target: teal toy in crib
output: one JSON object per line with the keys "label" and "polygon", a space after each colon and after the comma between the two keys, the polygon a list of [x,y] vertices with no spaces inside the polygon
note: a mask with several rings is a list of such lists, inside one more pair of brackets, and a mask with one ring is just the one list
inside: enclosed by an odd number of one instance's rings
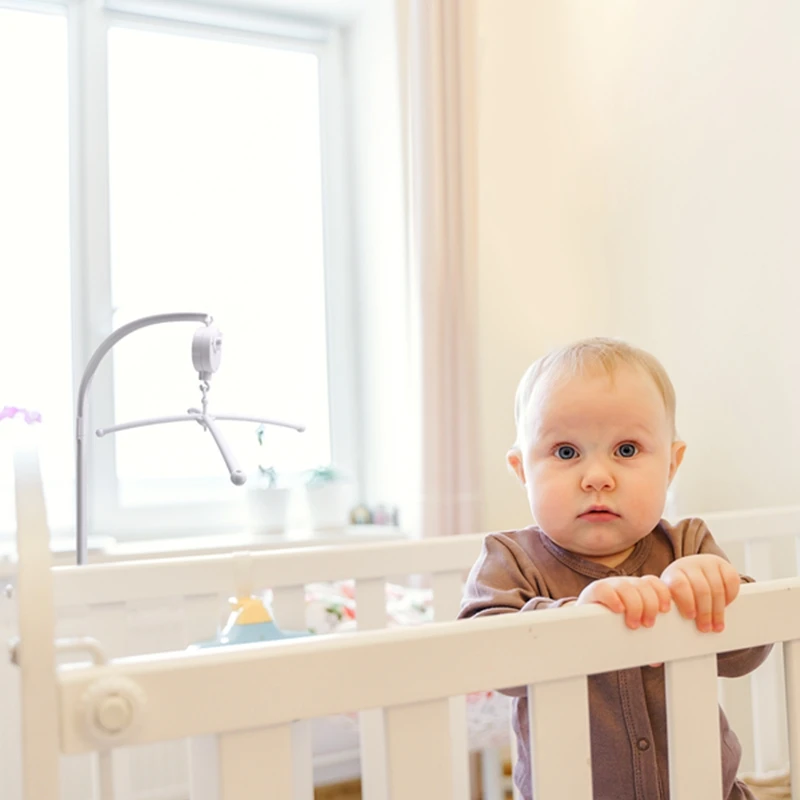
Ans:
{"label": "teal toy in crib", "polygon": [[215,647],[260,642],[300,638],[312,635],[309,631],[285,631],[278,628],[262,600],[256,596],[231,598],[230,602],[232,611],[224,627],[213,640],[192,644],[189,649]]}

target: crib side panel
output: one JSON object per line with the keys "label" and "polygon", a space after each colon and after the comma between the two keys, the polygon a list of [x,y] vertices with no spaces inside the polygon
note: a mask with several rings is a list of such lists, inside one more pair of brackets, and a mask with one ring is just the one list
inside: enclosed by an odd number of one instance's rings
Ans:
{"label": "crib side panel", "polygon": [[[720,678],[718,688],[719,700],[742,745],[741,771],[746,772],[767,772],[784,768],[788,758],[787,720],[783,690],[784,684],[783,651],[776,647],[766,662],[752,674],[734,679]],[[708,515],[704,517],[716,540],[737,569],[760,582],[800,575],[800,509],[790,507]]]}
{"label": "crib side panel", "polygon": [[[246,555],[228,561],[224,571],[233,584],[228,591],[220,591],[219,574],[214,575],[206,558],[198,566],[209,587],[199,592],[204,585],[182,569],[187,565],[174,564],[176,581],[168,580],[163,563],[152,563],[156,580],[148,580],[149,573],[132,564],[116,564],[104,577],[102,569],[88,568],[91,579],[84,588],[75,583],[80,576],[70,568],[53,571],[64,580],[57,586],[62,603],[59,613],[59,636],[92,635],[99,639],[113,657],[183,649],[191,643],[212,638],[227,613],[227,597],[239,590],[261,590],[254,580],[259,562]],[[114,773],[118,800],[183,800],[190,792],[192,751],[200,742],[181,740],[118,749],[114,753]],[[425,566],[446,567],[448,547],[437,541],[430,550],[414,542],[415,557],[396,558],[397,547],[384,554],[383,570],[378,570],[379,548],[367,547],[366,559],[358,557],[359,546],[340,547],[353,556],[352,569],[338,575],[343,581],[355,573],[375,576],[355,581],[358,630],[369,630],[387,626],[387,574],[397,575],[398,566],[419,565],[418,573],[427,574]],[[436,619],[452,619],[457,612],[468,550],[478,555],[479,540],[449,548],[454,554],[449,568],[431,577]],[[450,779],[463,788],[456,791],[454,797],[469,797],[468,751],[465,698],[453,698],[448,704],[452,770]],[[291,572],[272,591],[271,606],[276,622],[284,629],[304,629],[307,624],[307,584],[286,584]],[[311,722],[293,724],[295,798],[313,796],[312,737]],[[378,776],[376,785],[386,785],[385,719],[382,710],[363,713],[361,740],[374,750],[367,773]],[[63,797],[92,798],[96,776],[92,757],[70,756],[63,758]],[[319,773],[336,772],[336,759],[346,756],[332,751],[321,757]],[[309,575],[320,575],[320,554],[305,549],[292,555],[293,571],[298,557],[312,554],[317,561]],[[213,774],[219,773],[218,760],[204,758],[201,763]],[[187,585],[193,592],[182,591],[179,575],[188,574]],[[217,753],[221,745],[214,736],[210,744]],[[100,587],[100,598],[91,597],[91,589]],[[170,591],[159,596],[158,589]]]}

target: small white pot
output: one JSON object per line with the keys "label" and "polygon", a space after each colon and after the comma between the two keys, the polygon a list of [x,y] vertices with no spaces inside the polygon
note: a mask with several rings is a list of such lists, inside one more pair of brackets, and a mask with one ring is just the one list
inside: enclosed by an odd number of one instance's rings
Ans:
{"label": "small white pot", "polygon": [[316,486],[308,487],[306,493],[309,516],[309,525],[314,530],[341,528],[350,525],[350,514],[355,498],[355,485],[348,481],[333,481]]}
{"label": "small white pot", "polygon": [[269,533],[281,533],[285,531],[287,526],[287,513],[292,489],[261,486],[254,480],[252,487],[249,481],[247,485],[248,527],[249,532],[258,534]]}

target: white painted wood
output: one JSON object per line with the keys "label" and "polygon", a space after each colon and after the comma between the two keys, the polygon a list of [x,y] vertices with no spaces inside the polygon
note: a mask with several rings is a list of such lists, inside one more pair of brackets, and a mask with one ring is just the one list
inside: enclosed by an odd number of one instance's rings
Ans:
{"label": "white painted wood", "polygon": [[217,737],[213,735],[194,737],[189,741],[190,761],[190,800],[220,800],[220,770],[219,761],[220,745]]}
{"label": "white painted wood", "polygon": [[[453,800],[470,797],[469,741],[468,736],[466,698],[462,696],[448,698],[450,711],[449,744],[449,756],[452,766]],[[496,772],[495,780],[499,779],[500,772]]]}
{"label": "white painted wood", "polygon": [[513,800],[522,800],[521,794],[513,780],[513,776],[518,760],[518,741],[511,720],[509,726],[510,753],[512,772],[512,796]]}
{"label": "white painted wood", "polygon": [[371,579],[356,579],[355,586],[356,620],[358,629],[362,631],[385,628],[387,624],[386,605],[386,579],[382,576]]}
{"label": "white painted wood", "polygon": [[292,733],[289,724],[267,728],[226,733],[221,736],[219,742],[219,752],[221,800],[293,800]]}
{"label": "white painted wood", "polygon": [[113,800],[118,796],[115,792],[115,778],[113,752],[108,751],[98,753],[96,766],[97,772],[97,792],[98,800]]}
{"label": "white painted wood", "polygon": [[[470,568],[480,553],[484,534],[476,534],[424,540],[405,540],[342,546],[309,547],[250,553],[251,578],[253,586],[273,588],[326,581],[384,577],[389,572],[396,575],[423,574]],[[215,593],[229,596],[234,593],[241,571],[234,555],[211,555],[61,567],[53,568],[56,607],[79,605],[89,598],[96,602],[113,602],[121,598],[133,600],[174,596],[177,586],[185,596]]]}
{"label": "white painted wood", "polygon": [[[588,693],[588,685],[585,677],[581,676],[528,686],[530,740],[533,796],[539,798],[551,798],[568,797],[572,800],[592,800],[592,785]],[[553,734],[560,730],[564,735]]]}
{"label": "white painted wood", "polygon": [[[796,776],[800,775],[800,639],[784,642],[783,649],[785,677],[787,720],[789,739],[789,759],[790,775]],[[792,800],[800,800],[800,781],[795,778],[792,782],[791,793]]]}
{"label": "white painted wood", "polygon": [[[755,770],[761,772],[783,768],[788,758],[787,742],[784,733],[786,729],[786,717],[783,687],[783,674],[782,653],[780,648],[774,648],[764,664],[750,675]],[[772,579],[774,572],[773,549],[769,540],[762,539],[745,542],[745,567],[748,575],[762,582]]]}
{"label": "white painted wood", "polygon": [[447,768],[450,757],[449,733],[450,725],[450,706],[446,699],[392,707],[386,710],[387,747],[390,793],[391,800],[441,800],[445,798],[456,798],[452,770]]}
{"label": "white painted wood", "polygon": [[788,760],[788,743],[785,735],[786,727],[786,712],[784,692],[784,670],[782,649],[776,646],[761,666],[749,676],[751,691],[752,713],[752,726],[754,745],[754,764],[757,772],[765,772],[783,768]]}
{"label": "white painted wood", "polygon": [[[384,711],[379,708],[359,712],[359,729],[361,780],[364,796],[372,800],[389,800],[388,761]],[[355,583],[356,621],[359,631],[378,630],[387,626],[386,600],[386,582],[384,576],[372,579],[358,579]]]}
{"label": "white painted wood", "polygon": [[794,537],[795,557],[795,566],[796,574],[800,576],[800,532]]}
{"label": "white painted wood", "polygon": [[[450,737],[450,758],[452,762],[454,800],[470,797],[469,743],[468,739],[466,697],[454,697],[449,699],[451,716]],[[433,574],[433,621],[450,621],[456,619],[460,608],[463,591],[463,577],[461,569],[447,572],[441,572]],[[495,793],[499,793],[499,781],[501,770],[496,763],[493,776],[487,773],[488,764],[484,758],[483,764],[482,783],[484,787],[484,800],[487,800],[486,789],[490,790],[493,779]]]}
{"label": "white painted wood", "polygon": [[433,577],[433,617],[435,621],[448,621],[456,619],[459,613],[463,594],[464,576],[461,570],[435,573]]}
{"label": "white painted wood", "polygon": [[502,772],[502,760],[498,748],[481,751],[481,796],[482,800],[504,800],[504,793],[500,782],[498,779]]}
{"label": "white painted wood", "polygon": [[293,800],[314,800],[314,781],[312,728],[312,722],[308,720],[302,720],[291,724],[292,756]]}
{"label": "white painted wood", "polygon": [[230,612],[229,593],[224,595],[213,593],[206,593],[198,595],[190,595],[182,597],[182,628],[181,643],[185,646],[202,641],[206,641],[214,638],[220,625],[226,620]]}
{"label": "white painted wood", "polygon": [[[291,724],[292,744],[293,800],[313,800],[314,787],[313,780],[313,758],[311,721],[305,720]],[[307,629],[306,612],[305,585],[296,585],[279,587],[273,590],[272,603],[272,613],[275,623],[283,630],[299,631]],[[248,556],[247,569],[248,576],[252,570],[251,558]],[[248,593],[253,593],[258,588],[249,583]]]}
{"label": "white painted wood", "polygon": [[750,509],[739,511],[712,513],[699,515],[708,525],[718,543],[724,548],[726,542],[767,540],[790,536],[796,536],[800,530],[800,506]]}
{"label": "white painted wood", "polygon": [[303,631],[307,629],[306,615],[305,586],[301,584],[297,585],[280,587],[273,590],[272,609],[272,615],[277,626],[284,630]]}
{"label": "white painted wood", "polygon": [[19,566],[16,586],[20,639],[17,651],[17,662],[20,670],[22,762],[22,784],[23,800],[58,800],[60,779],[59,746],[57,727],[58,713],[55,647],[55,618],[48,528],[38,460],[33,449],[15,452],[15,493]]}
{"label": "white painted wood", "polygon": [[709,654],[665,663],[666,701],[667,705],[670,790],[671,800],[695,800],[699,797],[713,798],[722,796],[721,757],[719,714],[717,699],[717,662],[715,654]]}
{"label": "white painted wood", "polygon": [[232,585],[232,594],[236,597],[247,597],[254,593],[257,588],[253,579],[253,558],[252,553],[247,551],[232,554],[231,556],[234,581]]}
{"label": "white painted wood", "polygon": [[[241,646],[235,648],[120,660],[104,668],[74,669],[59,675],[64,752],[82,752],[91,748],[77,727],[68,724],[85,691],[102,674],[124,674],[137,681],[150,699],[147,715],[135,736],[137,743],[270,725],[327,715],[462,695],[494,686],[511,686],[559,680],[674,659],[679,660],[800,637],[800,615],[790,611],[800,607],[800,578],[743,586],[739,599],[729,608],[726,630],[713,636],[702,636],[676,612],[661,616],[658,626],[631,635],[611,612],[599,607],[562,608],[523,615],[507,615],[463,621]],[[408,680],[385,680],[403,665],[414,665]],[[277,686],[279,691],[252,692],[253,686]],[[549,658],[530,660],[532,646]]]}
{"label": "white painted wood", "polygon": [[745,569],[747,574],[759,581],[765,581],[773,578],[772,548],[770,541],[762,538],[757,540],[750,540],[745,543]]}

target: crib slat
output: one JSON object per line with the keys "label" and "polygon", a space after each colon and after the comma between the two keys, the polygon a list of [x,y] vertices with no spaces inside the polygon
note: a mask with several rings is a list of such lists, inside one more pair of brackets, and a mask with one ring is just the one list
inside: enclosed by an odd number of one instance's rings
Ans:
{"label": "crib slat", "polygon": [[[384,711],[380,709],[359,712],[359,723],[361,778],[364,796],[372,800],[388,800],[386,735],[384,724]],[[387,623],[385,578],[369,580],[357,580],[355,584],[356,618],[358,630],[368,630],[385,628]]]}
{"label": "crib slat", "polygon": [[786,729],[786,712],[783,691],[783,674],[782,651],[774,648],[761,667],[749,675],[752,700],[752,725],[754,744],[755,769],[760,773],[775,770],[784,766],[788,757],[786,740],[783,734]]}
{"label": "crib slat", "polygon": [[[313,800],[313,755],[311,741],[311,721],[299,721],[291,725],[292,746],[292,764],[294,776],[294,787],[293,796],[294,800]],[[307,630],[305,592],[305,585],[296,585],[273,589],[272,612],[276,624],[283,630]]]}
{"label": "crib slat", "polygon": [[[529,716],[533,797],[548,800],[568,797],[572,800],[592,800],[591,754],[589,720],[588,685],[585,676],[528,686]],[[553,730],[569,731],[569,736],[553,736]]]}
{"label": "crib slat", "polygon": [[387,624],[386,601],[386,582],[384,577],[366,580],[357,580],[355,585],[356,618],[358,630],[372,630],[385,628]]}
{"label": "crib slat", "polygon": [[219,752],[221,800],[293,800],[292,736],[290,724],[267,728],[223,734],[219,738]]}
{"label": "crib slat", "polygon": [[695,800],[699,797],[722,797],[722,788],[719,713],[717,701],[717,659],[715,654],[665,663],[665,674],[669,759],[670,793],[672,800]]}
{"label": "crib slat", "polygon": [[303,720],[291,724],[292,740],[292,762],[294,779],[293,784],[294,791],[292,797],[296,800],[313,800],[314,794],[314,781],[312,731],[312,722],[308,720]]}
{"label": "crib slat", "polygon": [[800,576],[800,533],[794,537],[795,553],[795,564],[796,574]]}
{"label": "crib slat", "polygon": [[[454,786],[454,798],[458,799],[470,797],[469,764],[469,751],[466,702],[465,697],[454,697],[449,700],[451,708],[451,735],[450,739]],[[460,609],[463,586],[462,571],[456,570],[445,572],[434,573],[432,582],[433,594],[433,621],[450,621],[456,618]]]}
{"label": "crib slat", "polygon": [[388,761],[389,795],[392,800],[438,800],[455,797],[452,770],[448,768],[449,755],[450,705],[447,698],[433,701],[388,708],[385,712]]}
{"label": "crib slat", "polygon": [[220,800],[219,772],[219,763],[220,749],[217,736],[208,735],[200,737],[193,737],[189,740],[190,766],[189,782],[190,790],[189,795],[192,800]]}
{"label": "crib slat", "polygon": [[[786,641],[783,646],[786,693],[787,718],[789,738],[790,775],[796,776],[800,775],[800,640]],[[800,780],[794,779],[791,786],[792,800],[800,800]]]}
{"label": "crib slat", "polygon": [[459,800],[470,797],[469,743],[468,738],[466,697],[461,696],[448,699],[450,710],[449,758],[452,764],[453,786],[453,800]]}
{"label": "crib slat", "polygon": [[[750,675],[750,683],[752,698],[752,725],[754,744],[755,770],[764,772],[780,768],[784,765],[788,757],[783,733],[786,729],[785,708],[782,686],[782,662],[780,650],[774,649],[762,666]],[[745,548],[745,568],[747,573],[761,582],[774,578],[773,549],[771,541],[746,541]]]}
{"label": "crib slat", "polygon": [[275,622],[278,627],[285,630],[307,630],[306,615],[305,592],[304,584],[295,586],[283,587],[274,589],[272,603],[272,613]]}
{"label": "crib slat", "polygon": [[24,800],[55,800],[59,795],[60,776],[59,741],[57,727],[52,723],[59,717],[56,679],[55,627],[54,598],[48,528],[38,460],[34,451],[15,452],[15,494],[19,564],[17,583],[20,647],[16,656],[20,671],[22,763],[22,787]]}
{"label": "crib slat", "polygon": [[461,571],[453,571],[436,573],[433,577],[433,605],[435,621],[448,621],[456,619],[459,611],[463,592],[463,581]]}

